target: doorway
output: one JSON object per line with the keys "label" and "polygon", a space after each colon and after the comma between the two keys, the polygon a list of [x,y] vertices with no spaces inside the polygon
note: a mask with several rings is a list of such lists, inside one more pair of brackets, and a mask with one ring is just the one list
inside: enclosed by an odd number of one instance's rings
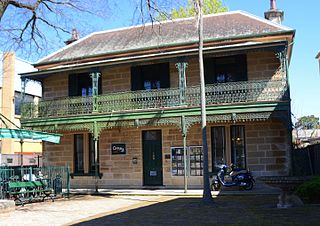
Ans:
{"label": "doorway", "polygon": [[143,157],[143,185],[148,186],[159,186],[163,185],[162,159],[162,147],[161,130],[151,130],[149,131],[142,131],[142,135]]}

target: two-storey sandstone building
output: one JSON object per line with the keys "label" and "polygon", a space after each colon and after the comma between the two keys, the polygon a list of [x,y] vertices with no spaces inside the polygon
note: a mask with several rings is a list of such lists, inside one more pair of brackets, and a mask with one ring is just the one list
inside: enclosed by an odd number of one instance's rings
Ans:
{"label": "two-storey sandstone building", "polygon": [[[163,22],[159,24],[151,24],[93,33],[70,44],[36,63],[37,72],[23,74],[24,79],[38,80],[43,85],[43,99],[37,104],[28,103],[24,105],[22,125],[26,128],[62,134],[61,144],[44,143],[44,165],[70,165],[72,173],[72,187],[93,187],[95,183],[94,175],[97,169],[99,174],[99,187],[132,187],[155,186],[178,187],[183,185],[184,165],[184,140],[186,140],[187,172],[189,184],[196,187],[202,184],[203,155],[201,145],[200,114],[200,86],[198,58],[198,38],[195,18],[189,18]],[[295,31],[277,23],[239,11],[204,16],[204,64],[205,70],[209,155],[209,170],[214,172],[221,163],[233,163],[240,167],[247,167],[256,175],[286,175],[290,168],[291,128],[288,71]]]}

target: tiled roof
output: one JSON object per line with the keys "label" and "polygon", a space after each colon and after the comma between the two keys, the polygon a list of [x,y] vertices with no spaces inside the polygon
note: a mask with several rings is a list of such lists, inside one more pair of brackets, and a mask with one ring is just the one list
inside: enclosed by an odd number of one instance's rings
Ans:
{"label": "tiled roof", "polygon": [[[50,63],[73,60],[102,55],[121,53],[125,52],[151,49],[155,49],[161,47],[166,47],[183,45],[196,42],[198,37],[196,26],[196,22],[194,18],[187,18],[164,22],[160,24],[150,24],[142,26],[131,27],[114,30],[109,30],[101,32],[93,33],[61,49],[36,63],[40,65]],[[286,27],[252,15],[241,10],[232,12],[208,15],[204,17],[204,41],[210,40],[225,39],[241,36],[255,36],[264,34],[289,31],[294,31]]]}

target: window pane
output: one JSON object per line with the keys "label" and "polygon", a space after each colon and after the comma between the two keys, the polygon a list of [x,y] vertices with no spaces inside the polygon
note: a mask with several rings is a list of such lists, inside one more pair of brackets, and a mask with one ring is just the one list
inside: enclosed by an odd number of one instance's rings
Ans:
{"label": "window pane", "polygon": [[[90,75],[90,73],[83,73],[79,74],[70,74],[69,77],[69,96],[92,96],[92,79]],[[101,94],[102,92],[101,77],[100,75],[98,82],[98,94]]]}
{"label": "window pane", "polygon": [[[94,141],[93,136],[94,135],[90,134],[89,139],[89,171],[90,173],[94,173],[95,171],[95,156]],[[98,158],[98,163],[97,168],[99,173],[99,141],[98,143],[98,151],[97,149],[98,156],[97,154]]]}
{"label": "window pane", "polygon": [[154,130],[152,131],[144,131],[143,134],[143,140],[156,141],[162,140],[161,139],[161,131],[159,130]]}
{"label": "window pane", "polygon": [[147,90],[165,88],[169,88],[170,86],[170,76],[169,63],[159,63],[161,64],[156,64],[137,66],[131,67],[131,89],[132,91],[139,90]]}
{"label": "window pane", "polygon": [[237,167],[242,168],[246,168],[246,159],[245,140],[245,127],[243,126],[231,126],[231,153],[232,163]]}
{"label": "window pane", "polygon": [[[15,106],[15,115],[20,115],[21,113],[22,93],[20,92],[15,92],[14,100]],[[24,103],[34,102],[34,96],[27,94],[25,94],[24,99]]]}
{"label": "window pane", "polygon": [[83,138],[83,134],[75,134],[74,137],[74,172],[77,173],[84,173],[84,147]]}
{"label": "window pane", "polygon": [[15,98],[14,96],[15,100],[14,99],[15,107],[15,115],[20,115],[21,113],[21,97],[22,97],[21,93],[15,92]]}
{"label": "window pane", "polygon": [[226,154],[225,145],[226,141],[225,140],[225,127],[221,126],[222,127],[212,127],[211,130],[212,153],[212,167],[213,172],[217,172],[222,164],[226,164],[226,159],[225,152]]}
{"label": "window pane", "polygon": [[204,69],[205,67],[205,80],[207,84],[218,83],[230,82],[241,81],[246,81],[247,79],[247,68],[246,55],[234,55],[236,56],[231,56],[215,58],[209,58],[205,59],[204,64],[205,64]]}

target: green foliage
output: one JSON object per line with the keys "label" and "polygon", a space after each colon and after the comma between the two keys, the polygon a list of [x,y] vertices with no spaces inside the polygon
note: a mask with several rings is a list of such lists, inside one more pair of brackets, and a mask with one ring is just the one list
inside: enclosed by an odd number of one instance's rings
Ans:
{"label": "green foliage", "polygon": [[[183,18],[192,17],[196,15],[196,11],[195,7],[194,0],[188,0],[188,3],[186,7],[181,7],[177,9],[173,8],[169,14],[169,16],[162,14],[159,16],[159,20],[164,20],[169,18],[170,19]],[[204,15],[218,13],[223,12],[227,12],[228,8],[227,7],[223,5],[222,0],[204,0],[203,3],[203,11]]]}
{"label": "green foliage", "polygon": [[295,192],[299,197],[311,203],[320,203],[320,176],[316,176],[318,177],[315,177],[311,180],[304,183],[297,188]]}
{"label": "green foliage", "polygon": [[314,129],[318,128],[319,124],[319,117],[315,117],[314,115],[309,115],[311,116],[304,116],[297,119],[299,120],[295,123],[295,127],[297,128],[308,129]]}

